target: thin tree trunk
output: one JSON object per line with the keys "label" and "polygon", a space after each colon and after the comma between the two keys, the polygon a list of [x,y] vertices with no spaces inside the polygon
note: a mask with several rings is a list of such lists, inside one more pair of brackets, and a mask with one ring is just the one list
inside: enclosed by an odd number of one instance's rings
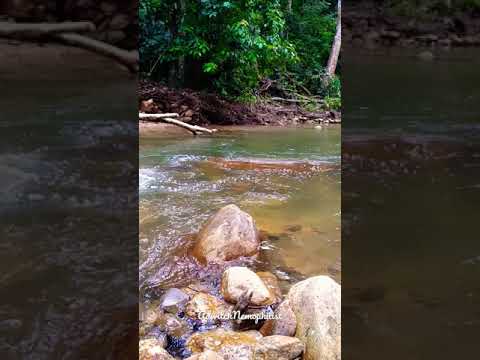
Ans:
{"label": "thin tree trunk", "polygon": [[334,75],[336,70],[337,65],[341,47],[341,0],[338,0],[338,10],[337,19],[336,32],[330,54],[327,66],[326,73],[326,82],[328,83]]}
{"label": "thin tree trunk", "polygon": [[[177,63],[177,83],[180,87],[184,87],[185,75],[185,56],[181,55],[178,60]],[[178,1],[179,5],[179,14],[178,29],[180,30],[182,29],[185,17],[186,8],[185,1],[187,0],[180,0]]]}

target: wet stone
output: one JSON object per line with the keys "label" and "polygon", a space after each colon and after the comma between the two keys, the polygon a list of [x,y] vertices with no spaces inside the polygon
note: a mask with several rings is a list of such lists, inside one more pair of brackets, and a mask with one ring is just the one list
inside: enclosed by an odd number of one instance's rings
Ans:
{"label": "wet stone", "polygon": [[189,300],[189,296],[184,292],[176,288],[169,289],[162,297],[160,303],[162,309],[166,311],[174,314],[178,313],[182,311]]}

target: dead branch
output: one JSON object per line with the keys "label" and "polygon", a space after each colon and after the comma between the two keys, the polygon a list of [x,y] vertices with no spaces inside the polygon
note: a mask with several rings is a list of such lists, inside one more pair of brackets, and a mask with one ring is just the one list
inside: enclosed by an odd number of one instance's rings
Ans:
{"label": "dead branch", "polygon": [[[165,117],[166,114],[155,114],[139,113],[139,119],[154,119],[158,121],[167,123],[175,125],[186,129],[190,131],[195,135],[202,132],[212,134],[218,131],[215,129],[209,129],[202,127],[188,124],[182,121],[169,117]],[[178,114],[173,114],[177,116],[178,118]]]}
{"label": "dead branch", "polygon": [[69,45],[81,47],[86,49],[103,55],[111,58],[128,67],[133,72],[138,72],[138,52],[134,51],[128,51],[94,39],[82,35],[71,33],[62,33],[54,35],[54,38],[60,40]]}
{"label": "dead branch", "polygon": [[82,21],[77,22],[49,23],[20,23],[0,22],[0,37],[5,37],[23,39],[38,39],[49,35],[67,32],[91,32],[95,31],[95,26],[92,22]]}
{"label": "dead branch", "polygon": [[140,119],[145,118],[153,118],[157,119],[170,118],[178,118],[180,114],[176,113],[160,113],[162,114],[139,113],[139,115]]}

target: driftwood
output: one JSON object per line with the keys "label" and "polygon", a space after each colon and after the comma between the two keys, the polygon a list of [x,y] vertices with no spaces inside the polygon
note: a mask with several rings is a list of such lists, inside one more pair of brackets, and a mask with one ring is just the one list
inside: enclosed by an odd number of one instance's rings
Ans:
{"label": "driftwood", "polygon": [[0,22],[0,36],[5,37],[25,39],[38,39],[49,35],[68,32],[91,32],[95,31],[95,26],[92,22],[82,21],[77,22],[49,23],[20,23]]}
{"label": "driftwood", "polygon": [[171,118],[173,116],[167,117],[165,115],[174,115],[174,117],[178,117],[180,115],[176,114],[155,114],[139,113],[139,119],[154,119],[158,121],[167,123],[175,125],[186,129],[190,131],[195,135],[202,132],[212,134],[218,131],[215,129],[209,129],[195,125],[191,125],[179,120]]}
{"label": "driftwood", "polygon": [[135,51],[128,51],[94,39],[82,35],[71,33],[54,34],[54,38],[60,40],[66,44],[81,47],[100,54],[109,57],[126,66],[133,72],[138,72],[138,53]]}
{"label": "driftwood", "polygon": [[0,37],[13,38],[23,40],[36,40],[48,38],[70,45],[83,48],[96,53],[109,57],[126,66],[131,72],[138,72],[138,52],[125,50],[101,41],[96,40],[77,33],[90,32],[95,31],[96,27],[92,22],[82,21],[78,22],[46,23],[20,23],[0,22]]}

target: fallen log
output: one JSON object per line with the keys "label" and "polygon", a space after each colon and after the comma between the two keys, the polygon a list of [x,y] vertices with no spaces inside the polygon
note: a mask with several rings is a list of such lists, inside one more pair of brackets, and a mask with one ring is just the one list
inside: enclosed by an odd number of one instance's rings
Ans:
{"label": "fallen log", "polygon": [[158,119],[167,118],[178,118],[180,114],[176,113],[160,113],[162,114],[139,113],[139,117],[142,118],[154,118]]}
{"label": "fallen log", "polygon": [[[218,131],[217,129],[209,129],[195,125],[191,125],[179,120],[175,119],[171,117],[165,117],[165,115],[173,115],[171,114],[155,114],[139,113],[139,119],[155,119],[158,121],[167,123],[175,125],[186,129],[190,131],[195,135],[202,132],[212,134]],[[177,114],[173,114],[177,117],[180,116]]]}
{"label": "fallen log", "polygon": [[69,45],[76,46],[92,51],[111,58],[128,67],[133,72],[138,72],[138,52],[134,51],[128,51],[100,41],[81,35],[73,33],[63,33],[59,34],[55,34],[53,37]]}
{"label": "fallen log", "polygon": [[20,23],[0,22],[0,37],[4,37],[24,39],[38,39],[49,35],[68,32],[93,32],[96,28],[92,22],[84,21],[77,22],[49,23]]}

